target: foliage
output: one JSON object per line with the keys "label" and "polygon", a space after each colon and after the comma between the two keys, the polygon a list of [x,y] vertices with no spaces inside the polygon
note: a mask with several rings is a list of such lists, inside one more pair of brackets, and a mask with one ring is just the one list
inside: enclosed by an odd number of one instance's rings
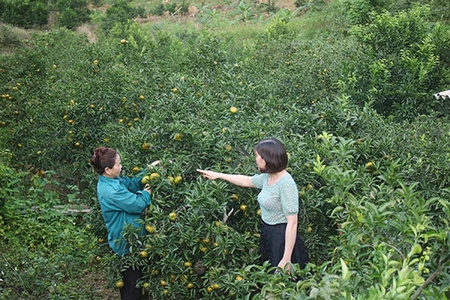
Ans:
{"label": "foliage", "polygon": [[60,0],[50,1],[30,0],[26,1],[12,0],[0,0],[0,20],[4,23],[29,29],[32,28],[41,28],[47,25],[54,26],[54,24],[47,24],[51,14],[54,13],[57,15],[57,27],[64,27],[72,29],[90,20],[90,11],[88,7],[89,2],[85,0]]}
{"label": "foliage", "polygon": [[401,161],[389,158],[382,162],[368,162],[357,170],[346,167],[353,160],[349,159],[355,151],[355,144],[351,141],[325,134],[322,141],[332,146],[330,153],[345,159],[325,164],[327,157],[319,157],[314,165],[315,172],[326,181],[326,185],[322,187],[322,193],[330,197],[326,199],[336,206],[330,214],[338,221],[342,222],[341,229],[342,234],[338,235],[338,243],[333,260],[335,269],[341,271],[344,282],[340,282],[339,291],[340,296],[357,295],[363,299],[399,298],[404,299],[416,298],[420,293],[429,292],[431,296],[435,292],[426,290],[430,282],[424,283],[433,268],[436,276],[443,276],[442,266],[448,263],[449,257],[442,252],[447,242],[446,217],[448,202],[444,199],[424,198],[417,188],[418,184],[406,175],[410,172]]}
{"label": "foliage", "polygon": [[[81,272],[106,269],[109,287],[113,287],[123,267],[130,265],[142,266],[145,275],[139,284],[154,298],[225,299],[415,299],[445,299],[449,293],[448,191],[450,166],[448,157],[450,124],[445,103],[426,101],[428,95],[448,83],[448,31],[445,25],[427,23],[428,12],[415,7],[398,13],[370,12],[370,23],[352,27],[333,10],[332,28],[305,29],[305,24],[316,24],[325,19],[319,10],[312,10],[300,20],[297,14],[282,9],[258,23],[254,22],[262,14],[255,5],[240,1],[227,16],[205,6],[200,10],[200,27],[166,23],[141,25],[130,20],[138,13],[128,2],[112,4],[96,44],[65,28],[34,34],[25,47],[0,57],[0,105],[1,187],[2,265],[1,292],[8,298],[77,298],[82,292],[97,297],[77,284]],[[240,188],[223,182],[203,180],[196,171],[197,167],[250,175],[256,173],[252,149],[258,140],[273,136],[282,140],[289,152],[289,170],[298,184],[300,201],[299,232],[310,252],[311,262],[304,271],[294,266],[291,273],[271,273],[268,265],[258,265],[259,216],[255,190]],[[95,193],[96,177],[87,162],[95,147],[102,145],[116,148],[122,154],[123,175],[132,176],[141,171],[152,174],[153,203],[141,223],[148,228],[143,237],[127,226],[124,237],[129,240],[132,254],[121,260],[111,253],[105,240],[105,228]],[[55,205],[88,205],[92,211],[84,217],[60,214]],[[162,164],[150,166],[158,158]],[[407,94],[408,101],[397,100]]]}
{"label": "foliage", "polygon": [[321,6],[325,4],[325,1],[321,0],[296,0],[294,3],[297,8],[303,10],[307,10],[316,8]]}
{"label": "foliage", "polygon": [[77,278],[82,273],[92,269],[88,260],[95,252],[95,240],[86,233],[81,225],[83,221],[81,216],[64,214],[64,208],[56,206],[71,199],[68,192],[68,200],[61,199],[55,188],[59,187],[59,182],[49,179],[51,174],[47,172],[46,177],[38,176],[30,177],[27,172],[17,172],[1,162],[0,169],[2,175],[0,191],[0,236],[2,240],[0,261],[1,277],[0,283],[1,299],[40,298],[44,295],[48,299],[67,299],[84,295],[95,295],[91,291],[87,290]]}
{"label": "foliage", "polygon": [[76,28],[78,26],[89,21],[90,19],[90,12],[87,7],[89,3],[85,0],[58,0],[55,6],[59,12],[58,21],[60,25],[70,29]]}
{"label": "foliage", "polygon": [[351,24],[356,25],[362,25],[371,23],[374,15],[380,14],[385,12],[392,11],[392,6],[397,2],[392,0],[345,0],[343,2],[346,12]]}
{"label": "foliage", "polygon": [[145,8],[141,7],[135,7],[130,5],[128,1],[124,0],[118,0],[113,3],[106,11],[105,15],[101,22],[101,27],[106,33],[113,28],[115,24],[124,24],[133,19],[139,16],[144,17],[145,15]]}
{"label": "foliage", "polygon": [[443,0],[419,0],[417,1],[396,1],[392,7],[397,11],[402,10],[406,10],[412,7],[417,4],[420,4],[431,7],[430,8],[431,19],[448,24],[449,20],[447,17],[450,11],[450,2]]}
{"label": "foliage", "polygon": [[39,0],[31,0],[27,1],[17,0],[0,0],[0,12],[1,10],[0,19],[1,21],[9,24],[25,28],[31,28],[37,26],[42,26],[47,24],[47,20],[49,15],[49,9],[47,3]]}
{"label": "foliage", "polygon": [[165,3],[162,1],[156,5],[150,10],[150,14],[159,16],[163,16],[166,13],[173,15],[177,14],[181,15],[185,15],[188,13],[189,9],[189,2],[181,1],[180,3],[176,2],[169,3]]}
{"label": "foliage", "polygon": [[352,70],[346,75],[350,76],[343,81],[347,86],[344,90],[349,92],[355,101],[362,104],[369,101],[377,111],[387,116],[391,115],[400,120],[409,119],[421,114],[428,114],[435,112],[447,114],[447,106],[444,102],[435,99],[432,94],[448,83],[448,78],[443,75],[448,73],[447,55],[439,56],[446,47],[442,49],[437,47],[449,37],[441,34],[439,26],[435,29],[427,22],[428,10],[423,7],[419,6],[392,16],[390,13],[372,14],[373,19],[369,25],[359,25],[352,28],[351,32],[364,46],[363,55],[367,58],[359,60],[357,65],[351,66]]}

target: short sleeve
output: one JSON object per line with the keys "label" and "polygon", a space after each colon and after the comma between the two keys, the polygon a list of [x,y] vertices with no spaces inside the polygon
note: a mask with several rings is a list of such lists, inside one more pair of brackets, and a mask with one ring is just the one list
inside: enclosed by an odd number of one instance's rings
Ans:
{"label": "short sleeve", "polygon": [[295,215],[298,214],[299,210],[298,190],[294,181],[292,180],[287,180],[283,182],[283,185],[280,190],[280,198],[282,199],[281,204],[282,202],[282,209],[285,216]]}
{"label": "short sleeve", "polygon": [[259,189],[262,189],[264,184],[264,181],[267,180],[267,174],[256,174],[251,177],[251,180],[254,186]]}

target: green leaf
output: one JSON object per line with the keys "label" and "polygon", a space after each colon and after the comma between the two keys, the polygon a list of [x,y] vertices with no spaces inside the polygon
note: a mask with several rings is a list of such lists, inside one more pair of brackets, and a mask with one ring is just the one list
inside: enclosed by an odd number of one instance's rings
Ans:
{"label": "green leaf", "polygon": [[345,262],[341,257],[340,260],[341,264],[342,278],[344,280],[348,280],[351,276],[351,272],[349,272],[348,268]]}

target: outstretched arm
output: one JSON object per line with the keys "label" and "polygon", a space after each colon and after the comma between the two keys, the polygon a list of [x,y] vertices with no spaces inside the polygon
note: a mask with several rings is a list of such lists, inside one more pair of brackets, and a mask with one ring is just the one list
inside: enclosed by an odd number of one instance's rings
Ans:
{"label": "outstretched arm", "polygon": [[242,175],[234,174],[227,174],[213,171],[196,169],[198,170],[196,171],[200,173],[204,176],[202,177],[213,180],[219,179],[224,180],[235,185],[243,187],[250,187],[255,188],[256,186],[252,183],[251,176]]}

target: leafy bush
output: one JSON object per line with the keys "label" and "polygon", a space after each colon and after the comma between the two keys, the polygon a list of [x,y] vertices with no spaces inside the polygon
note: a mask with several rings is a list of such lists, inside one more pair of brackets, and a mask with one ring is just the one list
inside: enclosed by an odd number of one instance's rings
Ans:
{"label": "leafy bush", "polygon": [[49,299],[68,299],[75,296],[85,295],[95,295],[92,291],[87,290],[77,278],[79,274],[92,270],[88,258],[93,256],[96,250],[95,239],[89,237],[82,226],[83,222],[79,215],[66,215],[63,208],[56,205],[67,203],[68,199],[61,199],[56,189],[60,188],[58,182],[47,178],[51,173],[32,177],[26,172],[18,172],[1,162],[0,169],[2,174],[0,192],[0,235],[2,242],[0,248],[2,255],[0,259],[1,279],[0,283],[1,299],[40,298],[44,295]]}
{"label": "leafy bush", "polygon": [[179,2],[165,3],[161,2],[155,5],[150,11],[151,14],[159,16],[163,16],[166,13],[173,14],[184,15],[189,12],[188,11],[189,7],[189,2],[183,1]]}
{"label": "leafy bush", "polygon": [[442,45],[438,38],[448,39],[439,34],[439,26],[436,32],[426,20],[429,11],[423,7],[416,7],[410,10],[393,15],[386,13],[375,15],[370,25],[353,27],[352,34],[365,46],[364,57],[360,58],[352,68],[346,80],[349,84],[350,93],[354,100],[362,105],[367,101],[371,103],[376,110],[387,116],[391,115],[399,119],[410,119],[421,114],[428,114],[433,112],[448,113],[440,111],[447,106],[441,101],[435,99],[431,95],[449,80],[441,76],[447,73],[446,53],[441,61],[438,55],[442,50],[437,48],[436,44]]}
{"label": "leafy bush", "polygon": [[13,25],[25,28],[31,28],[40,27],[47,25],[51,10],[57,14],[58,26],[61,26],[72,29],[85,22],[90,21],[90,13],[87,7],[89,3],[85,0],[57,0],[54,4],[40,1],[39,0],[21,1],[14,1],[0,0],[0,9],[1,13],[0,18],[3,22]]}
{"label": "leafy bush", "polygon": [[158,16],[162,16],[166,12],[166,8],[164,4],[162,2],[160,3],[159,3],[150,10],[150,14]]}
{"label": "leafy bush", "polygon": [[3,22],[13,25],[25,28],[31,28],[46,25],[49,15],[49,9],[46,2],[43,2],[39,0],[21,1],[23,0],[1,0],[0,3],[1,12],[0,19]]}
{"label": "leafy bush", "polygon": [[373,16],[389,11],[392,11],[392,6],[397,2],[393,0],[347,0],[343,2],[346,12],[346,14],[349,18],[351,24],[356,25],[362,25],[369,24],[373,21]]}
{"label": "leafy bush", "polygon": [[90,21],[90,13],[87,7],[88,3],[86,0],[58,0],[56,3],[56,7],[59,12],[58,19],[59,25],[67,28],[72,29],[78,26],[83,23]]}
{"label": "leafy bush", "polygon": [[[341,160],[335,165],[333,161],[327,164],[318,159],[314,166],[315,172],[325,179],[324,194],[330,195],[327,200],[335,204],[335,208],[331,214],[337,220],[342,220],[342,230],[333,260],[336,268],[341,271],[343,281],[340,285],[339,293],[342,297],[349,294],[366,295],[362,298],[417,298],[421,293],[435,295],[434,289],[427,289],[431,282],[424,282],[431,270],[436,271],[428,279],[433,280],[434,276],[438,277],[437,281],[446,280],[446,271],[441,267],[449,262],[449,257],[441,252],[448,245],[446,229],[448,204],[444,198],[424,198],[422,193],[417,189],[418,183],[410,180],[407,175],[410,171],[409,166],[391,158],[387,158],[382,162],[368,162],[358,170],[349,168]],[[343,139],[332,137],[323,141],[334,145],[329,154],[341,155],[351,163],[352,144]],[[355,290],[355,280],[361,289]]]}
{"label": "leafy bush", "polygon": [[116,23],[124,24],[138,16],[145,17],[145,9],[141,7],[136,8],[130,5],[128,1],[122,0],[117,0],[106,10],[106,14],[104,18],[101,23],[101,27],[106,33],[113,28]]}

